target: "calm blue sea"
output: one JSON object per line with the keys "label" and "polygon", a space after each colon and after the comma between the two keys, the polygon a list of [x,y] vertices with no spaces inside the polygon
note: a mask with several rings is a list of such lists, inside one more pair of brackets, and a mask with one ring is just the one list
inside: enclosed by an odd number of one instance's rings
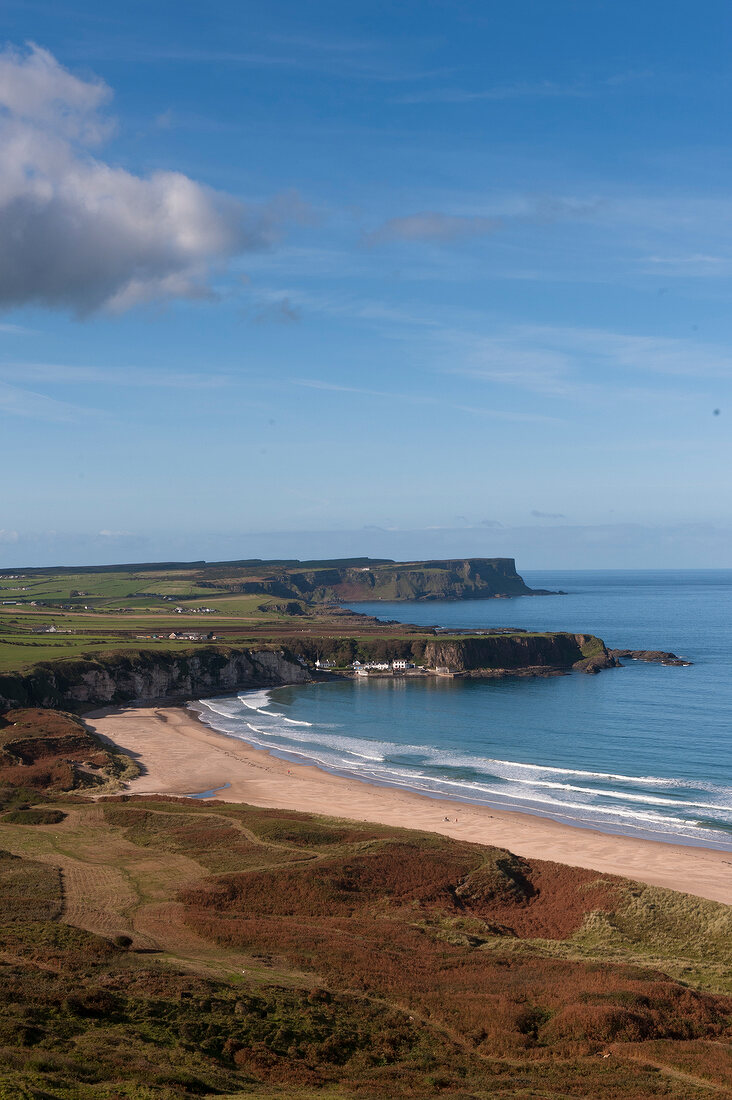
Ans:
{"label": "calm blue sea", "polygon": [[534,813],[604,831],[732,849],[732,571],[591,572],[524,572],[530,586],[565,589],[566,595],[483,601],[357,604],[355,609],[387,619],[450,627],[508,626],[596,633],[611,647],[668,649],[695,662],[691,667],[667,667],[634,661],[595,676],[578,673],[556,678],[488,681],[432,679],[362,679],[246,693],[195,704],[203,720],[216,729],[292,759],[313,762],[338,773],[436,795]]}

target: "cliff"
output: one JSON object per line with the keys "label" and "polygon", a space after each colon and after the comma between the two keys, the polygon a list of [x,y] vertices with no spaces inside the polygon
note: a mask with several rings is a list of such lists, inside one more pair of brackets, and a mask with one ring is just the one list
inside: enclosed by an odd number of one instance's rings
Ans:
{"label": "cliff", "polygon": [[374,600],[449,600],[502,597],[534,594],[516,571],[515,562],[512,558],[484,558],[478,559],[455,559],[405,563],[390,562],[326,565],[310,569],[278,568],[251,579],[200,579],[198,584],[251,594],[260,593],[283,599],[304,599],[313,603],[341,600],[351,602]]}
{"label": "cliff", "polygon": [[481,674],[503,672],[576,669],[591,673],[615,666],[619,663],[608,651],[601,639],[591,635],[565,633],[535,634],[520,633],[509,635],[466,636],[458,638],[441,638],[427,643],[424,653],[424,663],[426,667],[455,674]]}
{"label": "cliff", "polygon": [[354,660],[390,662],[396,658],[404,658],[429,670],[445,672],[455,675],[472,675],[533,674],[574,668],[591,673],[620,665],[602,640],[592,635],[565,633],[532,634],[527,632],[507,633],[502,632],[493,634],[435,635],[430,636],[361,638],[342,636],[310,638],[302,635],[289,636],[285,643],[290,652],[297,655],[312,666],[318,657],[332,661],[337,668],[348,668]]}
{"label": "cliff", "polygon": [[119,652],[88,659],[62,660],[38,664],[25,673],[0,675],[0,712],[16,707],[46,707],[75,710],[140,701],[187,699],[255,687],[307,682],[310,676],[308,669],[295,657],[284,651],[235,649],[223,645],[176,652],[142,650],[131,654]]}
{"label": "cliff", "polygon": [[348,601],[371,600],[450,600],[500,597],[533,594],[516,571],[514,558],[490,559],[442,560],[412,563],[382,564],[374,567],[346,570],[335,588],[338,597]]}
{"label": "cliff", "polygon": [[592,673],[619,664],[600,639],[590,635],[563,633],[490,635],[426,638],[388,638],[360,639],[340,637],[312,639],[295,636],[287,639],[282,649],[245,649],[218,645],[178,651],[142,650],[39,663],[25,672],[0,675],[0,712],[19,707],[41,707],[80,711],[106,705],[121,705],[132,702],[185,700],[251,688],[303,683],[311,679],[310,667],[317,656],[334,658],[337,665],[346,666],[355,658],[392,660],[404,656],[427,668],[456,674],[493,675],[578,668]]}

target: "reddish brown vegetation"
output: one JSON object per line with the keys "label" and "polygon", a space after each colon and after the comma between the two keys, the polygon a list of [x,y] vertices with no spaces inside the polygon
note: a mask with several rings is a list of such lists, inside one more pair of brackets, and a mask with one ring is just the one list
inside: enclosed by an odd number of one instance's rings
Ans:
{"label": "reddish brown vegetation", "polygon": [[79,718],[69,714],[37,708],[10,710],[0,717],[0,786],[25,789],[36,792],[64,792],[93,784],[97,781],[94,776],[79,770],[75,765],[87,763],[95,770],[114,770],[118,767],[113,753],[106,750],[96,737],[88,732]]}
{"label": "reddish brown vegetation", "polygon": [[[288,989],[258,985],[262,975],[216,984],[145,964],[125,935],[113,943],[57,923],[62,890],[57,868],[8,857],[0,861],[0,1022],[0,1092],[33,1081],[45,1094],[100,1100],[143,1092],[161,1100],[205,1094],[298,1095],[301,1087],[371,1100],[385,1097],[518,1097],[689,1100],[706,1095],[705,1079],[723,1092],[732,1000],[695,991],[656,971],[628,965],[550,957],[548,939],[566,940],[593,910],[623,911],[629,884],[587,871],[518,858],[505,851],[400,830],[230,804],[151,797],[104,799],[104,823],[94,813],[95,830],[123,830],[126,840],[161,853],[181,853],[218,873],[184,890],[170,913],[219,946],[221,963],[246,956],[285,972],[294,985],[315,973],[318,987]],[[47,814],[48,808],[14,810],[12,816]],[[40,1056],[43,1075],[33,1077]]]}
{"label": "reddish brown vegetation", "polygon": [[[670,1038],[718,1037],[727,1031],[731,1006],[729,999],[697,993],[650,970],[481,951],[479,945],[498,929],[513,937],[565,937],[580,926],[584,914],[616,904],[620,882],[600,878],[596,873],[512,857],[509,853],[423,837],[372,844],[359,852],[274,871],[222,876],[182,891],[188,922],[198,933],[226,945],[283,956],[295,965],[320,972],[327,984],[385,998],[422,1014],[483,1054],[493,1056],[586,1054],[610,1042]],[[450,933],[467,925],[473,934],[461,938]]]}
{"label": "reddish brown vegetation", "polygon": [[525,937],[564,938],[578,929],[589,911],[610,910],[617,901],[620,879],[602,878],[595,872],[537,860],[531,864],[504,851],[421,836],[417,839],[383,842],[349,856],[317,861],[317,866],[280,870],[275,880],[270,873],[222,876],[185,894],[189,904],[244,912],[250,916],[352,916],[367,907],[406,906],[483,919],[511,934]]}

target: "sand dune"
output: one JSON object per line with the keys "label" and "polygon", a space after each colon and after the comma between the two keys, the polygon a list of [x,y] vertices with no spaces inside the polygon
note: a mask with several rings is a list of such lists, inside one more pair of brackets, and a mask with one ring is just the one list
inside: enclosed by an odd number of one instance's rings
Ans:
{"label": "sand dune", "polygon": [[292,809],[437,832],[460,839],[501,846],[526,857],[547,859],[610,873],[732,904],[732,854],[715,850],[605,834],[589,829],[568,826],[540,817],[440,799],[337,777],[313,767],[289,763],[208,728],[186,709],[173,707],[150,707],[99,711],[86,717],[90,729],[136,757],[144,773],[128,785],[129,793],[186,795],[223,787],[214,797],[224,800],[285,809]]}

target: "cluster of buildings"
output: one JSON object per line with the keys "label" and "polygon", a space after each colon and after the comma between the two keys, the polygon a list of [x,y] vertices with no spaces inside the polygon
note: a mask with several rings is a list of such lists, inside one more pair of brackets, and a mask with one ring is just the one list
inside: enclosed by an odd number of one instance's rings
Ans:
{"label": "cluster of buildings", "polygon": [[170,633],[167,637],[171,640],[209,641],[216,641],[216,635],[212,632],[205,633],[190,631],[176,631]]}
{"label": "cluster of buildings", "polygon": [[189,631],[176,631],[169,634],[150,634],[136,635],[136,640],[166,640],[211,641],[217,640],[217,636],[213,632],[205,633]]}
{"label": "cluster of buildings", "polygon": [[[352,662],[351,667],[357,675],[368,675],[370,671],[387,672],[402,672],[416,667],[405,658],[396,658],[391,661],[380,661],[362,662],[356,659]],[[337,667],[334,661],[318,658],[315,662],[315,667],[320,670],[327,670]]]}
{"label": "cluster of buildings", "polygon": [[405,658],[396,658],[391,661],[375,661],[363,663],[359,661],[354,661],[351,666],[357,675],[368,675],[371,671],[378,672],[404,672],[415,667],[413,663],[411,663]]}

